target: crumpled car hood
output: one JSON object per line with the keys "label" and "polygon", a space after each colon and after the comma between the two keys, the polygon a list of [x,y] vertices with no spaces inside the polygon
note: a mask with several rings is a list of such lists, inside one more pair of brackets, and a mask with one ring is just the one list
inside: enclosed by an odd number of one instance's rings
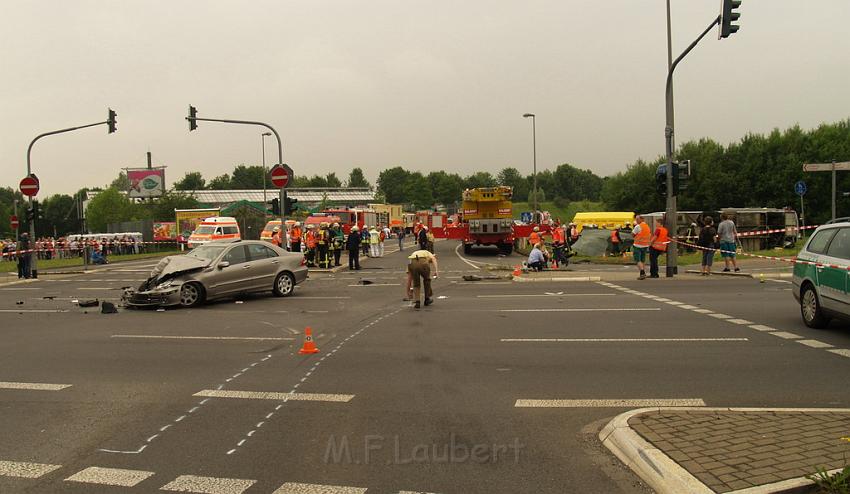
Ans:
{"label": "crumpled car hood", "polygon": [[159,278],[164,277],[185,271],[189,271],[204,268],[210,265],[211,261],[207,259],[203,259],[184,255],[177,255],[163,258],[153,269],[150,276],[152,278]]}

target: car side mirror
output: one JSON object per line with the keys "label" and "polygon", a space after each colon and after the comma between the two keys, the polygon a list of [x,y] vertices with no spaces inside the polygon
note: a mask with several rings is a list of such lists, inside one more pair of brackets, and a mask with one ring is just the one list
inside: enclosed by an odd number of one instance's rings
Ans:
{"label": "car side mirror", "polygon": [[217,267],[220,269],[223,269],[231,265],[229,261],[223,261],[219,263]]}

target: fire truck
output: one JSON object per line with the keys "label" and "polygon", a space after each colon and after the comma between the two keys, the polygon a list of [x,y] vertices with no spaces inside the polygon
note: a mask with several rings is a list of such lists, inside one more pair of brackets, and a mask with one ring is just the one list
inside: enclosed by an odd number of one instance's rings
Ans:
{"label": "fire truck", "polygon": [[514,237],[512,201],[512,188],[508,186],[466,189],[463,193],[462,209],[459,213],[459,224],[447,229],[448,237],[458,239],[463,242],[464,253],[470,253],[474,246],[497,246],[500,252],[506,255],[513,251]]}

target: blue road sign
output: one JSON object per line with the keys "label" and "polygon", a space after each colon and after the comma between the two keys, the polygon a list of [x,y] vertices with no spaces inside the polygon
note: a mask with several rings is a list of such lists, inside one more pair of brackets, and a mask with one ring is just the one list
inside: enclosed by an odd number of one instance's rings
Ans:
{"label": "blue road sign", "polygon": [[795,183],[794,187],[795,193],[801,196],[802,196],[806,193],[807,189],[806,183],[803,181],[799,181]]}

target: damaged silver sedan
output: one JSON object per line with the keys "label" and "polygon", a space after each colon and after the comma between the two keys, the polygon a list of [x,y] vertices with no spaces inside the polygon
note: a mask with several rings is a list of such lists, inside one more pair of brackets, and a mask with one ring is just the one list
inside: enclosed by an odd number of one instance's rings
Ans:
{"label": "damaged silver sedan", "polygon": [[136,290],[125,291],[124,299],[129,306],[169,306],[176,305],[191,307],[213,299],[237,296],[248,293],[270,291],[275,295],[281,297],[292,295],[296,285],[304,281],[309,275],[302,254],[288,252],[276,246],[262,241],[224,240],[207,243],[183,255],[164,257],[153,270],[150,277]]}

